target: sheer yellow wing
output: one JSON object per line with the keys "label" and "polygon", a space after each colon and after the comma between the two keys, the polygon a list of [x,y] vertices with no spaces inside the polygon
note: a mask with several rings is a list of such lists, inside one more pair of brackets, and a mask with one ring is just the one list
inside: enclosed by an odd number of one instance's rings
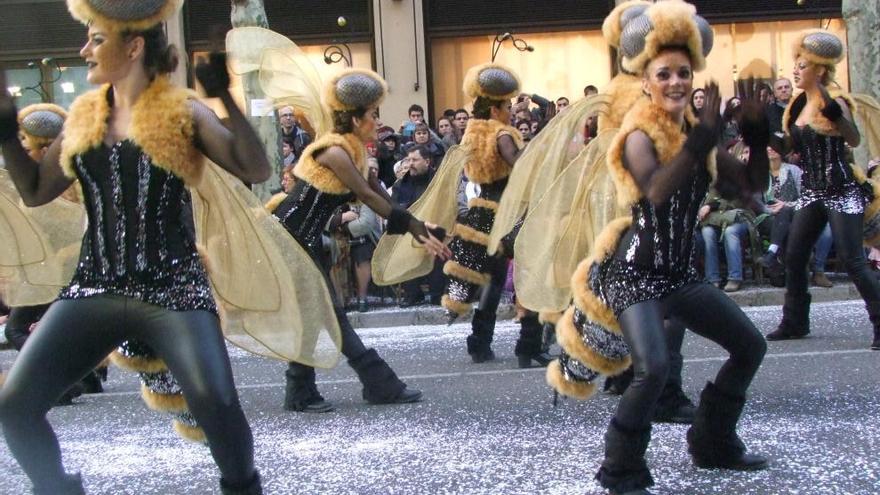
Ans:
{"label": "sheer yellow wing", "polygon": [[332,118],[321,102],[322,80],[317,70],[302,50],[288,38],[271,30],[257,27],[234,28],[227,34],[226,45],[230,58],[230,67],[233,73],[242,75],[258,71],[261,87],[267,98],[273,99],[275,106],[290,105],[303,112],[318,137],[332,130]]}
{"label": "sheer yellow wing", "polygon": [[[466,152],[459,146],[453,146],[447,152],[437,172],[424,193],[408,210],[419,219],[437,224],[451,233],[455,225],[457,213],[457,190],[467,156]],[[391,235],[386,233],[380,239],[372,258],[372,274],[374,283],[378,285],[393,285],[428,274],[433,267],[434,258],[414,240],[410,234],[400,235]]]}
{"label": "sheer yellow wing", "polygon": [[617,129],[607,129],[599,133],[581,153],[564,168],[539,199],[533,202],[515,242],[515,259],[514,282],[519,303],[531,310],[554,312],[562,311],[568,306],[571,298],[570,279],[580,261],[589,254],[593,241],[609,221],[625,213],[617,205],[615,188],[605,164],[606,154]]}
{"label": "sheer yellow wing", "polygon": [[60,290],[69,283],[78,262],[85,224],[85,211],[81,205],[59,197],[46,205],[32,208],[25,206],[6,170],[0,169],[0,285],[5,303],[9,306],[26,306],[50,303],[56,299]]}
{"label": "sheer yellow wing", "polygon": [[502,238],[508,234],[527,211],[531,202],[537,201],[562,171],[583,148],[583,132],[587,117],[606,110],[610,102],[608,95],[596,95],[579,101],[557,116],[530,142],[516,162],[499,204],[489,240],[488,252],[493,255],[497,250]]}
{"label": "sheer yellow wing", "polygon": [[192,189],[193,212],[199,246],[208,268],[216,298],[221,308],[222,327],[225,337],[232,343],[252,353],[285,361],[294,361],[316,367],[329,368],[338,362],[341,337],[331,298],[322,273],[308,255],[276,219],[263,208],[259,199],[237,179],[213,163],[207,162],[202,181]]}
{"label": "sheer yellow wing", "polygon": [[856,115],[863,142],[867,149],[872,159],[880,157],[880,104],[872,97],[868,95],[855,93],[850,95],[857,102]]}

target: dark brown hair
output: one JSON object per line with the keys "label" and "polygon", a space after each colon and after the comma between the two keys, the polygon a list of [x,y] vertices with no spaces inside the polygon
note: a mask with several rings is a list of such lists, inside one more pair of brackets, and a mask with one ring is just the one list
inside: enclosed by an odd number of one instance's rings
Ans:
{"label": "dark brown hair", "polygon": [[142,37],[144,40],[144,66],[151,80],[158,75],[170,74],[176,69],[179,61],[176,47],[168,43],[167,36],[165,32],[164,25],[158,23],[157,25],[144,31],[127,31],[122,33],[123,40],[129,41],[136,37]]}

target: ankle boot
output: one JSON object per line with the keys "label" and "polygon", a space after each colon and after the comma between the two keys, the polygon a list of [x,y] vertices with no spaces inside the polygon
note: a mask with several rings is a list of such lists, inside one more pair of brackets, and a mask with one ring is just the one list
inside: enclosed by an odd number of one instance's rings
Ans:
{"label": "ankle boot", "polygon": [[531,368],[533,360],[539,366],[546,367],[553,358],[543,350],[543,328],[536,313],[529,312],[520,319],[521,326],[520,335],[515,347],[515,354],[518,358],[518,364],[520,368]]}
{"label": "ankle boot", "polygon": [[66,474],[60,479],[53,481],[41,481],[40,484],[34,484],[34,495],[85,495],[85,491],[82,482],[80,473]]}
{"label": "ankle boot", "polygon": [[83,394],[94,394],[103,392],[103,388],[100,377],[96,371],[92,371],[83,378],[80,383],[83,387]]}
{"label": "ankle boot", "polygon": [[363,385],[363,399],[372,404],[386,404],[418,402],[422,395],[421,391],[409,389],[397,376],[387,363],[382,359],[374,349],[369,349],[361,355],[348,361],[349,365],[354,369]]}
{"label": "ankle boot", "polygon": [[651,427],[641,430],[631,430],[621,427],[613,418],[605,435],[605,457],[601,467],[595,477],[604,488],[609,489],[612,494],[623,494],[632,492],[644,494],[647,487],[653,486],[654,482],[646,463],[645,454],[651,435]]}
{"label": "ankle boot", "polygon": [[880,301],[873,302],[870,302],[866,304],[869,316],[873,329],[873,340],[870,349],[875,350],[880,350]]}
{"label": "ankle boot", "polygon": [[745,403],[744,397],[728,395],[709,382],[701,394],[700,402],[692,425],[687,432],[688,449],[696,466],[705,469],[719,468],[745,471],[765,469],[769,461],[765,457],[746,453],[746,447],[735,431],[737,424]]}
{"label": "ankle boot", "polygon": [[334,406],[325,401],[317,389],[315,382],[316,378],[314,368],[297,363],[291,362],[285,373],[286,379],[284,409],[291,411],[313,413],[331,412]]}
{"label": "ankle boot", "polygon": [[467,349],[474,363],[479,363],[494,360],[495,356],[491,348],[491,343],[493,339],[496,317],[495,313],[477,308],[474,313],[472,321],[472,334],[467,337]]}
{"label": "ankle boot", "polygon": [[809,309],[811,300],[811,296],[808,292],[802,296],[793,296],[786,292],[783,310],[783,319],[776,330],[766,335],[768,341],[786,340],[803,338],[810,333],[809,324]]}
{"label": "ankle boot", "polygon": [[263,493],[260,476],[258,471],[255,471],[253,478],[250,482],[243,486],[231,485],[221,478],[220,482],[221,490],[223,495],[262,495]]}

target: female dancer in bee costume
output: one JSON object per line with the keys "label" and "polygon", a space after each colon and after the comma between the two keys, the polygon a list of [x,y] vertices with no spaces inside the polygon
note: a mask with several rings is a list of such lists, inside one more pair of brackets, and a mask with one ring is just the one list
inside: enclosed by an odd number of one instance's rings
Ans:
{"label": "female dancer in bee costume", "polygon": [[720,344],[731,354],[713,382],[707,384],[688,435],[689,450],[697,467],[759,470],[768,462],[762,457],[747,454],[734,429],[744,405],[746,391],[763,358],[767,344],[738,306],[717,289],[700,281],[695,269],[695,231],[697,211],[713,179],[729,193],[746,194],[765,189],[768,171],[766,148],[770,130],[758,103],[750,101],[743,133],[753,153],[747,166],[716,149],[719,100],[717,85],[709,84],[707,104],[698,124],[686,121],[685,112],[693,82],[693,71],[703,69],[714,38],[711,28],[689,3],[672,0],[658,3],[628,21],[621,34],[622,66],[643,77],[644,96],[627,114],[608,154],[608,170],[616,185],[618,199],[631,207],[631,216],[612,220],[597,238],[591,257],[581,263],[572,279],[575,304],[562,316],[559,333],[576,337],[559,339],[566,353],[548,368],[548,381],[563,394],[578,397],[590,396],[600,375],[619,373],[632,361],[636,377],[623,395],[605,436],[605,457],[596,479],[612,493],[644,494],[653,481],[644,457],[650,438],[652,413],[669,371],[669,358],[663,325],[664,317],[675,317],[695,332]]}

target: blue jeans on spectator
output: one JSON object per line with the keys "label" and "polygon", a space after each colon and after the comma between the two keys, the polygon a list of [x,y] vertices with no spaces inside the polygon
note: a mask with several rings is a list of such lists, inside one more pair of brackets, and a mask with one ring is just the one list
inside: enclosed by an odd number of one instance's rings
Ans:
{"label": "blue jeans on spectator", "polygon": [[825,272],[825,265],[831,249],[833,240],[830,224],[826,222],[825,227],[815,244],[815,249],[813,261],[811,268],[812,272]]}
{"label": "blue jeans on spectator", "polygon": [[[731,281],[743,281],[742,256],[742,240],[748,240],[749,233],[747,224],[743,222],[736,222],[725,227],[723,236],[725,255],[727,262],[728,275],[727,279]],[[719,229],[713,226],[702,226],[702,237],[704,242],[705,256],[705,267],[706,279],[711,283],[717,283],[721,281],[719,264],[718,241]]]}

